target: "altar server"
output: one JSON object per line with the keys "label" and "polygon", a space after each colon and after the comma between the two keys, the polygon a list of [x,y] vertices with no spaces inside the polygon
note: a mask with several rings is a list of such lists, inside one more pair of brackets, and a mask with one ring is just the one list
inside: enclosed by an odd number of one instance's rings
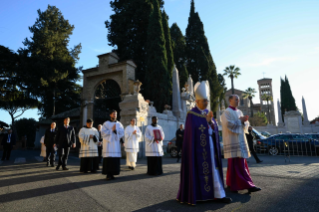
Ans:
{"label": "altar server", "polygon": [[139,143],[141,136],[141,132],[139,128],[135,125],[136,123],[136,119],[132,119],[130,122],[130,125],[126,127],[125,132],[125,143],[124,143],[126,154],[126,165],[130,168],[128,169],[134,170],[136,166],[137,159],[137,155],[139,151]]}

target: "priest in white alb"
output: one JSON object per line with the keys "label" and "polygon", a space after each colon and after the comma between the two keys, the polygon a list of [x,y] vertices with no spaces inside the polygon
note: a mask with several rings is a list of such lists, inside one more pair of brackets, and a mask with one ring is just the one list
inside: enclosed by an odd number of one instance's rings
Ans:
{"label": "priest in white alb", "polygon": [[86,126],[82,127],[80,131],[79,132],[79,140],[81,144],[81,146],[79,154],[79,158],[81,159],[80,166],[80,172],[82,172],[86,173],[89,171],[93,173],[95,173],[99,168],[98,154],[99,136],[97,129],[93,127],[93,120],[91,119],[87,119]]}
{"label": "priest in white alb", "polygon": [[152,124],[147,126],[146,130],[145,131],[145,154],[147,158],[147,174],[150,175],[160,175],[163,173],[162,166],[162,156],[164,155],[163,150],[163,141],[165,137],[164,131],[160,125],[158,125],[158,118],[154,115],[152,118]]}
{"label": "priest in white alb", "polygon": [[136,126],[136,119],[131,119],[130,124],[130,125],[125,128],[125,143],[124,143],[126,154],[126,165],[130,168],[128,169],[134,170],[136,166],[137,159],[137,155],[139,151],[139,143],[141,136],[141,132],[139,128],[139,127]]}
{"label": "priest in white alb", "polygon": [[102,174],[106,175],[106,180],[111,180],[115,179],[113,175],[119,175],[120,173],[120,169],[121,147],[121,138],[124,137],[124,129],[122,124],[118,121],[117,120],[117,111],[115,110],[111,110],[110,113],[110,121],[107,121],[103,124],[101,133],[103,138],[103,148],[102,152],[103,156],[103,169]]}
{"label": "priest in white alb", "polygon": [[247,132],[249,124],[248,120],[249,116],[244,116],[242,112],[237,108],[239,104],[239,95],[234,94],[229,97],[229,106],[223,113],[221,117],[224,152],[224,158],[228,159],[228,164],[226,180],[226,184],[230,189],[231,191],[236,193],[240,190],[248,189],[249,192],[254,192],[262,190],[255,186],[251,178],[248,167],[246,159],[250,157],[250,154],[248,144],[246,140],[245,132]]}

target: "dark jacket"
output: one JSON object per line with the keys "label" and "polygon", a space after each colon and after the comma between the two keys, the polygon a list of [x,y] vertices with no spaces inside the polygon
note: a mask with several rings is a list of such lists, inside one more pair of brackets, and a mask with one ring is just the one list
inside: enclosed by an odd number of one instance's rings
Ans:
{"label": "dark jacket", "polygon": [[74,128],[72,126],[68,126],[67,130],[64,126],[61,126],[57,131],[55,142],[55,144],[59,145],[61,147],[69,147],[76,143],[76,137]]}
{"label": "dark jacket", "polygon": [[44,144],[47,146],[53,146],[55,143],[57,132],[57,128],[54,129],[54,132],[51,132],[51,128],[50,128],[48,129],[47,129],[45,133]]}
{"label": "dark jacket", "polygon": [[249,145],[253,145],[254,136],[253,136],[251,132],[247,134],[246,133],[246,137],[248,144]]}
{"label": "dark jacket", "polygon": [[[10,144],[11,146],[16,145],[16,138],[14,134],[12,132],[11,135]],[[9,134],[5,134],[2,140],[1,144],[4,145],[7,143],[8,137]]]}
{"label": "dark jacket", "polygon": [[176,132],[176,146],[181,148],[183,143],[184,134],[184,130],[178,129]]}

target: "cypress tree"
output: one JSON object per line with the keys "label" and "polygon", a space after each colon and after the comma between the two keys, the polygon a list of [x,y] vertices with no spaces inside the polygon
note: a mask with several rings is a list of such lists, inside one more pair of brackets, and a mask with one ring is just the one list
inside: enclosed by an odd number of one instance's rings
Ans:
{"label": "cypress tree", "polygon": [[151,100],[154,100],[155,104],[154,104],[159,112],[163,110],[164,105],[170,103],[170,87],[167,85],[171,85],[169,73],[167,69],[168,64],[167,59],[167,54],[165,38],[164,31],[162,23],[162,17],[158,0],[153,0],[153,10],[150,16],[148,28],[148,37],[146,46],[147,56],[147,71],[145,74],[145,97]]}
{"label": "cypress tree", "polygon": [[280,90],[281,102],[281,107],[282,117],[284,121],[284,115],[286,111],[293,111],[297,110],[297,108],[294,97],[293,97],[289,82],[289,81],[286,75],[285,78],[285,80],[281,79],[281,86]]}
{"label": "cypress tree", "polygon": [[[114,0],[110,1],[110,5],[114,13],[114,14],[110,16],[110,20],[105,22],[105,25],[108,30],[107,38],[110,46],[114,47],[114,52],[120,57],[120,61],[128,60],[132,59],[135,63],[137,67],[135,71],[136,79],[138,79],[144,84],[145,75],[147,70],[146,65],[146,47],[147,35],[149,20],[152,10],[152,0]],[[147,89],[144,85],[141,92],[145,95],[145,89]],[[160,0],[160,6],[163,7],[165,1]]]}
{"label": "cypress tree", "polygon": [[200,19],[199,14],[195,11],[194,0],[192,0],[191,5],[190,16],[188,20],[188,26],[186,30],[187,57],[187,69],[192,76],[195,82],[204,80],[208,80],[210,82],[211,92],[211,108],[214,112],[217,107],[218,98],[222,92],[222,88],[218,82],[218,77],[215,64],[211,55],[207,39],[205,35],[203,24]]}
{"label": "cypress tree", "polygon": [[18,50],[22,60],[21,65],[25,70],[24,78],[28,78],[28,91],[41,99],[42,104],[39,108],[42,115],[48,117],[60,112],[80,106],[80,97],[81,87],[75,83],[80,79],[79,73],[82,69],[74,67],[79,58],[78,56],[81,51],[81,44],[77,45],[72,49],[68,50],[68,46],[74,27],[63,16],[60,10],[54,6],[48,5],[48,9],[44,11],[38,10],[38,17],[34,25],[28,28],[32,34],[31,39],[26,38],[23,43],[26,48]]}
{"label": "cypress tree", "polygon": [[180,29],[176,23],[174,23],[171,27],[170,31],[171,33],[172,44],[174,56],[174,61],[178,70],[179,70],[180,81],[180,85],[182,86],[187,82],[188,78],[188,72],[186,66],[187,57],[186,54],[186,42],[185,38],[182,33]]}
{"label": "cypress tree", "polygon": [[171,80],[172,76],[172,71],[174,67],[174,56],[172,46],[172,42],[170,30],[168,22],[168,17],[165,11],[163,11],[162,14],[162,23],[165,37],[166,45],[167,63],[167,69],[169,73],[170,77]]}
{"label": "cypress tree", "polygon": [[286,77],[288,76],[285,76],[286,92],[287,98],[288,96],[287,101],[287,111],[293,111],[297,110],[297,108],[294,97],[293,97],[289,82],[288,78]]}

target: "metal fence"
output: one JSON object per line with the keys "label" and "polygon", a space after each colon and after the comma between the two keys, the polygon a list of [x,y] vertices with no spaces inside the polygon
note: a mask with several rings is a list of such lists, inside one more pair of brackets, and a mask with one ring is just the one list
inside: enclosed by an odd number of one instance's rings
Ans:
{"label": "metal fence", "polygon": [[270,155],[274,156],[279,155],[283,155],[285,156],[285,160],[290,159],[291,156],[318,156],[319,154],[319,150],[318,141],[308,140],[291,140],[287,141],[283,140],[274,140],[269,139],[265,140],[257,141],[254,147],[257,154],[264,155]]}

